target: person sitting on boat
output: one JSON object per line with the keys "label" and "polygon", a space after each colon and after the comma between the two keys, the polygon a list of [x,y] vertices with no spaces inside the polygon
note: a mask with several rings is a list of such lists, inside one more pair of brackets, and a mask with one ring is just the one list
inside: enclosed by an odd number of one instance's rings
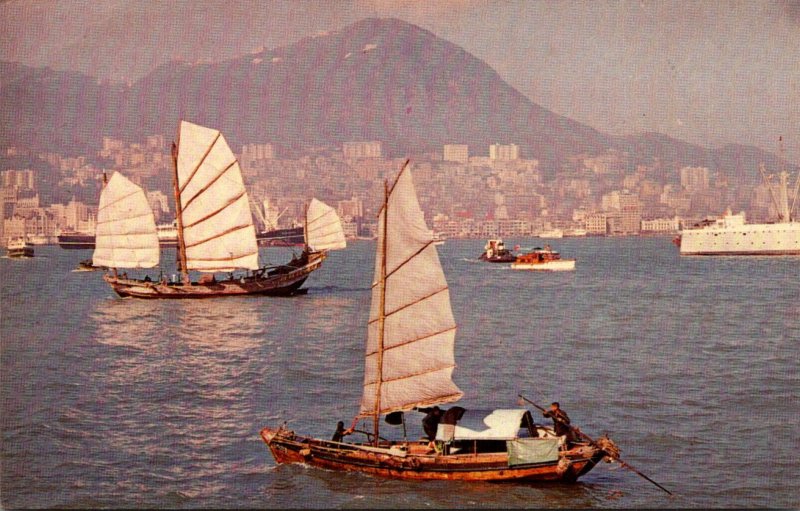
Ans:
{"label": "person sitting on boat", "polygon": [[343,421],[339,421],[337,424],[336,430],[332,438],[332,442],[342,442],[344,436],[352,434],[352,429],[345,429]]}
{"label": "person sitting on boat", "polygon": [[554,425],[554,431],[556,435],[561,436],[568,435],[571,431],[570,420],[566,412],[561,409],[558,402],[552,402],[550,410],[543,411],[544,417],[552,418]]}

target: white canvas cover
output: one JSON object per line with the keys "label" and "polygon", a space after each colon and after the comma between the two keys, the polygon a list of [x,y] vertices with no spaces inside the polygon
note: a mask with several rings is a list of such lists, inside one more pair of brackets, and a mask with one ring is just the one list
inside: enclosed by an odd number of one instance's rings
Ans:
{"label": "white canvas cover", "polygon": [[509,458],[509,466],[557,461],[559,457],[559,449],[564,437],[557,438],[523,438],[507,441],[507,446]]}
{"label": "white canvas cover", "polygon": [[182,121],[179,134],[177,172],[177,184],[180,195],[182,214],[183,239],[185,244],[188,269],[210,272],[258,268],[258,246],[247,194],[244,185],[239,164],[222,134],[216,130]]}
{"label": "white canvas cover", "polygon": [[439,424],[436,439],[444,441],[457,440],[512,440],[518,437],[523,417],[526,412],[526,409],[497,409],[492,411],[480,410],[467,410],[455,426],[454,432],[446,431],[451,428],[442,427],[447,425]]}
{"label": "white canvas cover", "polygon": [[152,268],[159,264],[159,244],[153,212],[142,189],[116,171],[106,184],[101,192],[97,218],[95,248],[93,255],[93,265],[115,268]]}
{"label": "white canvas cover", "polygon": [[[451,309],[447,283],[433,241],[417,199],[410,169],[406,167],[401,172],[379,216],[375,272],[366,346],[364,389],[360,410],[361,416],[409,409],[420,406],[457,401],[463,394],[452,380],[456,326]],[[376,408],[379,386],[380,398]]]}
{"label": "white canvas cover", "polygon": [[346,240],[339,216],[333,208],[315,198],[309,204],[306,215],[306,229],[307,243],[310,248],[315,251],[332,250],[338,250],[346,247]]}

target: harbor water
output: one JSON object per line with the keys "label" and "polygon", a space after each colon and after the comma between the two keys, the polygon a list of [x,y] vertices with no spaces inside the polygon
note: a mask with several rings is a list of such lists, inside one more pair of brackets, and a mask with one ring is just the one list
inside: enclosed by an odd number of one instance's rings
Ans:
{"label": "harbor water", "polygon": [[[454,380],[465,394],[459,405],[468,408],[517,407],[519,392],[542,406],[558,400],[579,428],[594,438],[606,433],[620,446],[622,460],[673,492],[672,497],[619,463],[601,464],[575,484],[408,482],[276,463],[258,435],[261,428],[285,423],[297,432],[329,438],[339,420],[348,424],[358,411],[375,245],[374,241],[351,241],[345,250],[334,252],[305,284],[308,294],[287,298],[261,297],[149,301],[116,297],[97,272],[72,271],[92,252],[37,245],[34,259],[0,258],[0,423],[2,427],[0,494],[3,508],[667,508],[799,508],[800,376],[800,257],[681,257],[669,237],[618,238],[505,239],[507,247],[531,248],[548,242],[565,257],[578,260],[574,272],[514,271],[508,265],[478,262],[485,240],[450,240],[438,247],[457,325]],[[288,259],[292,249],[261,248],[263,259],[274,264]]]}

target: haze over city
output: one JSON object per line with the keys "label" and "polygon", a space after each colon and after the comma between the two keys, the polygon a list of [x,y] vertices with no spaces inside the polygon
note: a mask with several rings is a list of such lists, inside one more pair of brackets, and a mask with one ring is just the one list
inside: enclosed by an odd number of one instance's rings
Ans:
{"label": "haze over city", "polygon": [[0,60],[79,71],[101,79],[132,83],[168,60],[216,62],[265,48],[285,46],[302,38],[337,29],[367,17],[393,17],[412,23],[464,48],[496,70],[502,78],[536,104],[614,136],[653,131],[707,147],[733,143],[754,145],[777,154],[782,136],[787,160],[800,163],[800,105],[800,67],[795,63],[800,42],[800,3],[787,1],[751,2],[625,2],[493,2],[281,1],[232,3],[211,1],[156,3],[150,2],[59,0],[47,2],[8,1],[0,5]]}

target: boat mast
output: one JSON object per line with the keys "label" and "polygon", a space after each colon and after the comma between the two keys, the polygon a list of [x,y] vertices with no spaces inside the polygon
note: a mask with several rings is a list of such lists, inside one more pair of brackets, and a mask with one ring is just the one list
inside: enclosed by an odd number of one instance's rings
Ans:
{"label": "boat mast", "polygon": [[175,201],[176,205],[177,237],[178,242],[177,247],[177,257],[182,277],[182,281],[185,286],[190,284],[187,266],[186,248],[183,229],[182,206],[180,192],[178,184],[179,183],[178,172],[178,153],[180,141],[180,122],[177,137],[177,143],[173,142],[172,147],[173,170],[174,170],[173,180]]}
{"label": "boat mast", "polygon": [[304,224],[304,253],[310,253],[309,246],[309,238],[308,221],[308,217],[310,202],[308,202],[305,207]]}
{"label": "boat mast", "polygon": [[784,214],[784,209],[780,204],[772,185],[772,181],[767,177],[764,163],[762,162],[759,166],[759,170],[762,176],[764,182],[767,186],[771,200],[778,216],[780,222],[786,221]]}
{"label": "boat mast", "polygon": [[386,290],[387,248],[388,234],[387,228],[388,224],[389,188],[388,181],[384,181],[384,188],[383,223],[382,227],[383,235],[382,244],[380,282],[381,290],[380,299],[378,333],[377,372],[377,382],[373,421],[374,433],[374,440],[376,447],[379,442],[380,406],[381,400],[382,372],[384,349]]}
{"label": "boat mast", "polygon": [[[798,173],[794,190],[792,196],[791,205],[789,205],[788,188],[786,190],[786,198],[787,216],[786,221],[791,222],[796,218],[794,214],[798,201],[798,194],[800,194],[800,173]],[[781,165],[783,177],[787,180],[787,186],[788,184],[788,175],[785,170],[786,161],[785,156],[785,151],[782,136],[779,136],[779,146],[781,161]]]}

